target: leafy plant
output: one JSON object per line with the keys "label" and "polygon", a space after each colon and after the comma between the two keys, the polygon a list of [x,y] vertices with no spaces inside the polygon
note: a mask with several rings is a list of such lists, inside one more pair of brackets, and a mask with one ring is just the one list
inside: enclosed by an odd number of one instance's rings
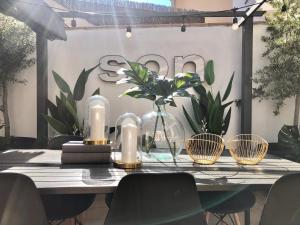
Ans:
{"label": "leafy plant", "polygon": [[0,106],[0,110],[3,114],[4,122],[0,127],[4,126],[5,132],[5,137],[10,137],[10,125],[8,105],[9,104],[8,99],[9,84],[18,83],[26,84],[26,80],[22,80],[18,79],[17,74],[21,71],[29,67],[34,64],[35,60],[32,55],[35,49],[34,34],[24,23],[18,21],[11,17],[5,16],[0,14],[0,77],[0,86],[2,102]]}
{"label": "leafy plant", "polygon": [[[60,90],[60,96],[56,96],[56,105],[48,99],[47,106],[52,116],[46,115],[43,116],[47,121],[55,130],[61,134],[76,135],[83,136],[83,124],[80,123],[77,112],[77,102],[81,101],[84,95],[86,83],[90,74],[98,65],[97,65],[87,70],[83,69],[79,76],[77,80],[74,88],[72,93],[69,85],[67,83],[61,76],[54,71],[52,71],[54,79],[56,83]],[[92,95],[100,95],[100,90],[98,87]]]}
{"label": "leafy plant", "polygon": [[128,76],[117,82],[118,84],[127,83],[136,85],[136,87],[131,88],[121,95],[125,96],[125,95],[136,98],[144,98],[152,101],[159,107],[167,104],[171,106],[176,107],[174,99],[176,97],[189,97],[190,93],[185,90],[191,87],[197,86],[200,82],[199,76],[197,74],[189,73],[180,73],[176,75],[174,79],[167,78],[166,76],[161,76],[154,72],[149,70],[148,68],[141,64],[133,62],[127,62],[130,67],[129,71],[126,69],[122,69],[117,73]]}
{"label": "leafy plant", "polygon": [[[183,105],[183,111],[186,118],[190,126],[195,134],[204,133],[206,132],[221,135],[225,135],[227,132],[229,126],[231,114],[231,105],[233,101],[226,102],[230,94],[234,77],[234,72],[232,75],[228,84],[225,92],[222,98],[219,90],[215,96],[213,95],[212,90],[212,86],[214,82],[215,78],[214,69],[214,64],[212,60],[207,62],[205,69],[205,73],[204,77],[208,88],[206,89],[203,84],[199,85],[193,88],[198,94],[198,96],[192,96],[191,101],[193,112],[193,118],[187,111]],[[227,110],[228,106],[230,108]]]}
{"label": "leafy plant", "polygon": [[200,84],[200,79],[197,74],[189,73],[180,73],[175,75],[174,79],[167,78],[166,76],[161,76],[154,72],[149,70],[148,68],[141,64],[133,62],[127,62],[131,69],[122,69],[117,73],[127,76],[116,83],[118,84],[127,83],[135,85],[135,87],[129,89],[121,96],[129,96],[135,98],[144,98],[153,101],[156,106],[157,106],[158,112],[156,119],[153,137],[151,137],[151,143],[147,145],[149,150],[152,146],[155,146],[155,139],[158,121],[161,118],[164,134],[169,148],[175,162],[175,151],[176,146],[172,146],[166,132],[165,122],[164,118],[161,113],[161,107],[168,105],[176,108],[176,104],[174,100],[175,97],[190,97],[190,94],[187,90],[188,88],[196,86]]}
{"label": "leafy plant", "polygon": [[[258,97],[260,101],[264,99],[269,99],[275,102],[274,114],[278,115],[286,99],[295,98],[295,107],[293,125],[296,126],[299,124],[300,98],[300,4],[299,0],[274,0],[269,2],[275,10],[274,12],[266,16],[267,31],[267,35],[263,36],[261,40],[265,43],[266,51],[262,54],[270,63],[257,72],[254,81],[257,85],[253,90],[253,96]],[[286,12],[282,12],[282,8],[285,3]]]}

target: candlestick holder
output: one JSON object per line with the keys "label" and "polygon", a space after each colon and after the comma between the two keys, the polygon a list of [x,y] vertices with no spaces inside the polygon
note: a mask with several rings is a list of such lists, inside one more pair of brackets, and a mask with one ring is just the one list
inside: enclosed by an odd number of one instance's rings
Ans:
{"label": "candlestick holder", "polygon": [[84,144],[91,145],[105,145],[110,143],[109,138],[108,140],[109,134],[110,111],[110,106],[108,101],[105,97],[98,95],[94,95],[87,100],[84,121]]}
{"label": "candlestick holder", "polygon": [[116,122],[115,129],[115,145],[116,149],[115,149],[113,154],[114,166],[118,168],[127,169],[135,169],[141,167],[141,121],[139,117],[132,113],[125,113],[118,118]]}

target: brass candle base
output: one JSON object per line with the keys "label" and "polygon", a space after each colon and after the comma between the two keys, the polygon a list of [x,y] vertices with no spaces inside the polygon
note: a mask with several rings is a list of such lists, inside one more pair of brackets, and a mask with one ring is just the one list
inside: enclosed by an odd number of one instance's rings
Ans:
{"label": "brass candle base", "polygon": [[84,144],[89,145],[103,145],[110,144],[110,140],[104,139],[100,140],[96,140],[86,139],[83,141]]}
{"label": "brass candle base", "polygon": [[141,167],[142,163],[143,162],[139,161],[135,163],[124,163],[119,160],[113,162],[114,167],[121,169],[137,169]]}

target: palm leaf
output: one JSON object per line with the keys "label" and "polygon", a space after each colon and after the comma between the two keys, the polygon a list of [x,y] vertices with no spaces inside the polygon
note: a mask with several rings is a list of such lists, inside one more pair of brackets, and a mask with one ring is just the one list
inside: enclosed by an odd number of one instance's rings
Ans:
{"label": "palm leaf", "polygon": [[232,87],[232,85],[234,77],[234,71],[233,73],[230,80],[228,84],[225,92],[223,96],[222,101],[225,101],[228,97],[230,94]]}
{"label": "palm leaf", "polygon": [[86,84],[89,76],[94,69],[98,67],[98,65],[95,66],[87,70],[83,69],[79,76],[77,80],[74,88],[73,93],[74,100],[78,101],[82,100],[83,96],[84,96]]}
{"label": "palm leaf", "polygon": [[193,120],[187,112],[184,106],[182,106],[183,108],[184,114],[190,126],[194,132],[195,134],[199,134],[200,132],[197,126],[194,122]]}
{"label": "palm leaf", "polygon": [[69,131],[67,127],[60,121],[55,119],[54,118],[47,115],[43,115],[43,116],[47,121],[53,129],[54,129],[61,134],[71,134],[67,131]]}
{"label": "palm leaf", "polygon": [[57,85],[62,92],[72,95],[71,91],[69,86],[63,78],[58,74],[54,71],[52,71],[54,79]]}

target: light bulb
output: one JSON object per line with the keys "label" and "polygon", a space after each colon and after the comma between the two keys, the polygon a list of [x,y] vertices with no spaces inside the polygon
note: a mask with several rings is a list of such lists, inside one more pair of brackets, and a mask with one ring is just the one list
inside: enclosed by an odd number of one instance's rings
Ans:
{"label": "light bulb", "polygon": [[127,38],[131,38],[132,36],[132,31],[130,26],[128,26],[126,30],[126,36]]}
{"label": "light bulb", "polygon": [[186,27],[183,23],[181,27],[181,32],[185,32],[186,31]]}
{"label": "light bulb", "polygon": [[234,17],[233,20],[232,29],[234,30],[238,30],[239,28],[238,21],[236,17]]}

